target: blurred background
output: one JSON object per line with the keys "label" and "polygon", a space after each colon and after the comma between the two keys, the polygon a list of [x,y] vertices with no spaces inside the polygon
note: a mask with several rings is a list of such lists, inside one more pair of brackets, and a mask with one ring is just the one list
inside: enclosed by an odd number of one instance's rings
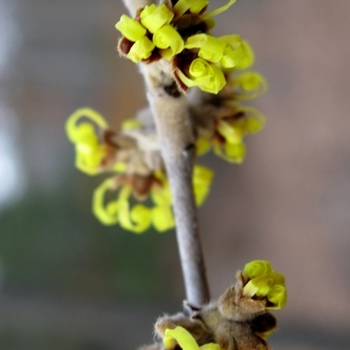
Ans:
{"label": "blurred background", "polygon": [[[132,117],[145,103],[143,80],[131,62],[118,58],[116,47],[118,35],[113,26],[125,10],[121,1],[101,0],[0,0],[0,348],[6,350],[87,350],[136,349],[140,344],[152,342],[152,325],[159,314],[179,311],[184,294],[174,232],[162,234],[151,232],[138,236],[115,227],[103,227],[91,214],[91,193],[103,179],[89,177],[74,168],[74,149],[65,136],[64,122],[77,107],[88,105],[101,112],[116,129],[123,118]],[[267,116],[267,126],[263,132],[247,139],[248,154],[243,166],[230,165],[211,155],[200,159],[200,163],[214,168],[216,173],[211,194],[199,213],[206,261],[212,296],[216,297],[234,281],[235,271],[254,258],[271,260],[275,269],[286,274],[289,297],[287,308],[278,312],[280,330],[270,338],[274,349],[350,349],[350,343],[350,86],[350,2],[346,0],[293,0],[241,0],[217,19],[216,34],[238,33],[251,42],[257,57],[255,68],[267,77],[270,83],[270,93],[252,103]],[[227,1],[212,1],[212,9]]]}

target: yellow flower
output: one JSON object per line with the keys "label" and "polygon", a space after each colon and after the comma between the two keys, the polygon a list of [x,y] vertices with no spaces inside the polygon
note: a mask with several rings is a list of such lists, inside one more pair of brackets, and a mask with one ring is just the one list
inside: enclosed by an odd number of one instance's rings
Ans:
{"label": "yellow flower", "polygon": [[100,164],[107,155],[109,151],[109,147],[105,144],[100,144],[94,125],[96,125],[101,128],[106,129],[108,125],[100,114],[90,108],[81,108],[74,112],[68,119],[66,123],[66,132],[70,141],[75,144],[76,156],[75,164],[78,169],[90,175],[95,175],[101,172]]}
{"label": "yellow flower", "polygon": [[[105,225],[113,225],[118,223],[125,229],[137,233],[141,233],[147,230],[152,226],[159,232],[163,232],[173,228],[175,224],[172,209],[172,198],[168,181],[164,172],[156,172],[149,179],[150,183],[149,192],[145,196],[150,198],[152,204],[151,207],[141,204],[131,205],[133,189],[132,185],[127,180],[127,175],[124,174],[116,178],[111,178],[106,180],[94,191],[92,208],[95,216]],[[208,194],[213,175],[211,171],[205,167],[196,165],[194,169],[193,183],[196,202],[199,206],[203,203]],[[117,198],[105,203],[105,198],[108,191],[118,191]]]}
{"label": "yellow flower", "polygon": [[177,16],[182,16],[185,12],[189,11],[193,14],[199,13],[209,4],[209,0],[180,0],[174,5],[173,9]]}
{"label": "yellow flower", "polygon": [[262,260],[255,260],[245,265],[242,274],[244,279],[248,280],[243,289],[243,295],[246,297],[254,297],[260,299],[264,299],[267,300],[266,309],[281,309],[286,305],[287,297],[284,276],[273,270],[270,262]]}
{"label": "yellow flower", "polygon": [[169,59],[183,51],[184,47],[184,42],[182,38],[175,28],[169,24],[166,24],[155,32],[152,39],[156,47],[160,49],[160,53],[163,58]]}
{"label": "yellow flower", "polygon": [[176,345],[178,344],[182,350],[220,350],[220,345],[213,343],[209,343],[199,346],[193,336],[184,328],[180,326],[175,327],[177,328],[171,329],[166,329],[163,341],[164,346],[165,350],[171,350],[175,349]]}
{"label": "yellow flower", "polygon": [[188,73],[189,76],[186,76],[180,69],[176,69],[176,73],[179,79],[188,87],[193,87],[195,86],[206,92],[216,94],[225,86],[226,82],[224,75],[222,71],[219,67],[214,64],[207,61],[201,58],[197,58],[192,61]]}
{"label": "yellow flower", "polygon": [[220,37],[221,41],[226,44],[222,57],[220,61],[222,67],[228,69],[232,68],[243,67],[246,61],[246,60],[250,59],[251,64],[252,63],[251,58],[251,52],[246,49],[246,45],[239,35],[235,34],[231,34],[233,35],[228,35]]}
{"label": "yellow flower", "polygon": [[248,100],[256,98],[264,94],[268,89],[268,85],[267,81],[260,73],[253,71],[247,71],[229,80],[228,83],[233,89],[234,97],[238,99]]}

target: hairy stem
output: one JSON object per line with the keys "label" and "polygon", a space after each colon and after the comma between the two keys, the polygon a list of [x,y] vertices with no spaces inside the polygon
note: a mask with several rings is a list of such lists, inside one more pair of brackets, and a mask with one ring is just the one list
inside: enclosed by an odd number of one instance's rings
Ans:
{"label": "hairy stem", "polygon": [[[148,65],[141,64],[140,67],[146,83],[148,100],[155,120],[161,149],[166,168],[172,194],[178,244],[187,300],[191,303],[199,306],[209,301],[209,292],[199,232],[197,213],[192,182],[193,167],[195,159],[194,137],[190,120],[187,99],[178,89],[171,75],[172,68],[168,62],[162,60],[156,63]],[[132,16],[138,8],[148,5],[155,1],[147,0],[123,0]]]}
{"label": "hairy stem", "polygon": [[163,157],[166,167],[172,194],[178,244],[187,300],[197,306],[209,301],[209,291],[206,276],[204,261],[199,234],[197,211],[195,203],[192,181],[193,168],[195,157],[194,138],[190,121],[187,100],[185,96],[178,91],[174,82],[158,65],[152,66],[143,66],[142,71],[145,77],[148,90],[148,99],[154,116]]}

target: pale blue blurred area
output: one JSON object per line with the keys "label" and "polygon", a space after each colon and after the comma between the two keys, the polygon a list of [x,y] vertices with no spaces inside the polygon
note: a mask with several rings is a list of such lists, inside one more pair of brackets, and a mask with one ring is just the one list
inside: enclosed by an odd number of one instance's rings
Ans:
{"label": "pale blue blurred area", "polygon": [[[74,149],[65,136],[64,122],[76,108],[88,105],[100,111],[116,129],[123,118],[131,117],[146,103],[142,78],[133,64],[119,58],[116,49],[118,35],[113,26],[124,11],[121,1],[61,0],[0,0],[0,341],[0,349],[9,350],[83,350],[136,349],[138,345],[152,341],[152,325],[159,314],[179,311],[184,294],[174,232],[163,234],[149,232],[140,236],[121,231],[119,227],[104,227],[91,215],[91,193],[104,177],[89,177],[74,169]],[[217,19],[216,34],[239,33],[253,44],[257,57],[256,68],[269,78],[271,88],[269,94],[253,103],[269,118],[266,130],[248,140],[248,158],[242,166],[230,165],[209,155],[199,161],[216,169],[213,190],[200,213],[204,248],[210,284],[214,298],[234,281],[234,272],[250,260],[262,258],[271,260],[276,269],[286,273],[290,304],[277,314],[280,319],[280,331],[270,339],[274,349],[349,349],[350,309],[349,299],[350,281],[349,237],[350,189],[350,90],[349,61],[350,3],[346,0],[296,0],[292,2],[273,0],[241,0]],[[226,1],[212,1],[213,9]]]}

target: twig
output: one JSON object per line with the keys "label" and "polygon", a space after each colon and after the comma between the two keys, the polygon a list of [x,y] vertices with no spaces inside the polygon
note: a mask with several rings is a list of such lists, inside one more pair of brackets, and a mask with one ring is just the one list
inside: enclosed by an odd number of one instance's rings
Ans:
{"label": "twig", "polygon": [[[192,183],[193,166],[195,159],[194,137],[190,120],[187,99],[177,88],[175,83],[171,76],[171,65],[162,60],[149,65],[141,64],[140,68],[146,82],[148,99],[154,116],[163,158],[165,163],[172,194],[178,244],[187,300],[191,303],[199,306],[209,301],[209,291],[200,239],[197,214]],[[152,2],[145,0],[123,0],[128,9],[133,11]]]}

